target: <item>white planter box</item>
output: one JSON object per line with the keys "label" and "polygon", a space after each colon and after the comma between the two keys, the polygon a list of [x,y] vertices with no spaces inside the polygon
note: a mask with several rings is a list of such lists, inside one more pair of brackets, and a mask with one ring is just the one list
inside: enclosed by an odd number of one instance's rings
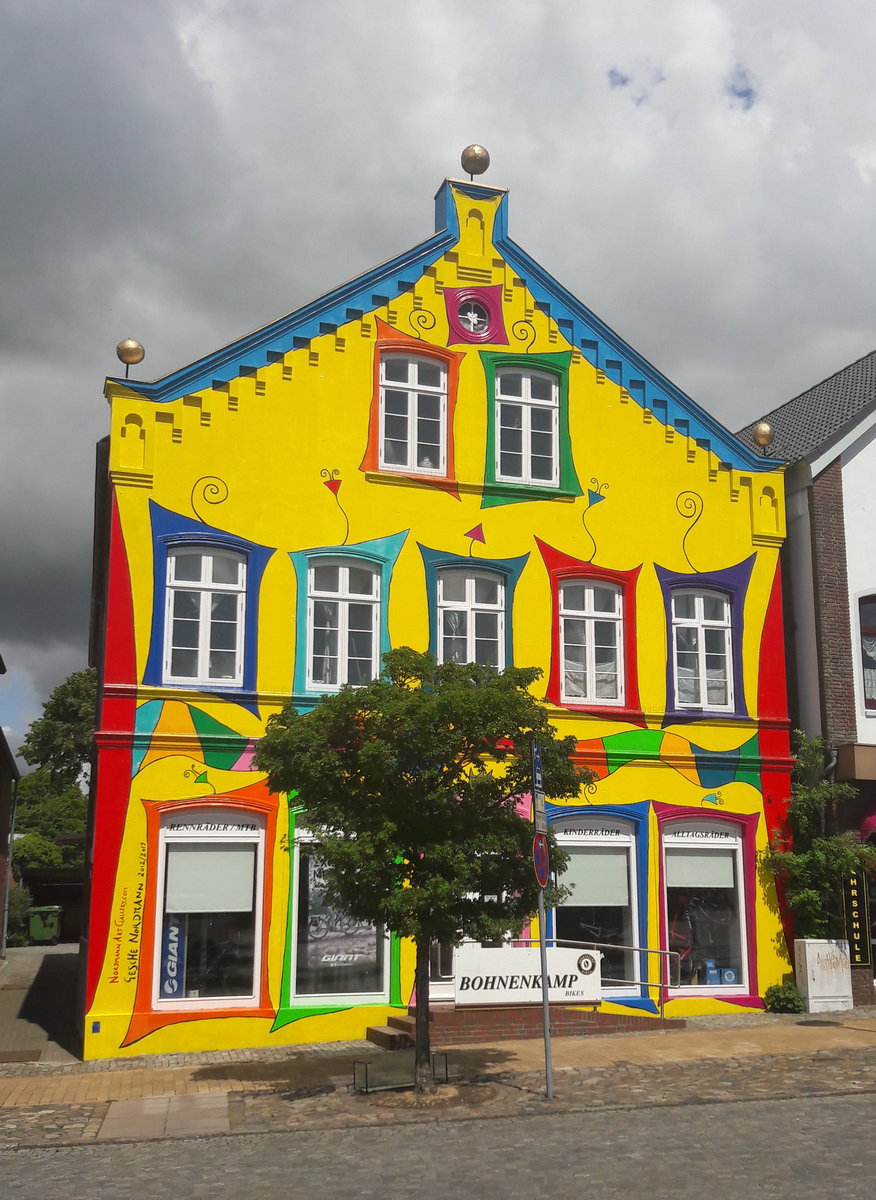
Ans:
{"label": "white planter box", "polygon": [[847,940],[821,939],[797,939],[795,943],[796,980],[798,988],[805,1001],[807,1012],[826,1012],[853,1008],[849,949]]}

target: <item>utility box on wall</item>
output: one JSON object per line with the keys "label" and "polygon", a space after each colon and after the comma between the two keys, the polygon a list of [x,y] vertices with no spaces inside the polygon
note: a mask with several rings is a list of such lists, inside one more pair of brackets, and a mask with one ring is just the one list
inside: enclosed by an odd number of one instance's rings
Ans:
{"label": "utility box on wall", "polygon": [[797,939],[795,943],[796,976],[798,988],[805,1001],[807,1012],[826,1012],[853,1008],[849,949],[847,940],[827,939]]}

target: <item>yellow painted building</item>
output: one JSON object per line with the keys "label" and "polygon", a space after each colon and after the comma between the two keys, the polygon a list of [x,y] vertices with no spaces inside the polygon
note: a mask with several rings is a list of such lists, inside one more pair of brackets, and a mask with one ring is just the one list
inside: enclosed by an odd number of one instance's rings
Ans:
{"label": "yellow painted building", "polygon": [[[596,777],[575,804],[549,809],[558,836],[571,854],[571,898],[548,921],[556,937],[606,942],[605,1009],[655,1014],[667,959],[623,947],[677,951],[679,967],[665,996],[667,1015],[752,1007],[788,967],[777,895],[756,862],[771,829],[784,821],[789,775],[778,555],[785,529],[779,464],[753,453],[642,359],[508,238],[505,191],[448,180],[438,192],[436,234],[412,250],[250,336],[155,382],[108,380],[111,427],[100,448],[95,646],[102,684],[93,797],[93,868],[87,948],[86,1057],[351,1039],[409,1003],[413,970],[411,947],[347,920],[322,903],[318,855],[294,799],[270,794],[251,757],[268,717],[290,699],[306,710],[328,691],[372,677],[386,648],[403,645],[497,665],[538,665],[551,717]],[[450,955],[435,951],[434,993],[453,996]]]}

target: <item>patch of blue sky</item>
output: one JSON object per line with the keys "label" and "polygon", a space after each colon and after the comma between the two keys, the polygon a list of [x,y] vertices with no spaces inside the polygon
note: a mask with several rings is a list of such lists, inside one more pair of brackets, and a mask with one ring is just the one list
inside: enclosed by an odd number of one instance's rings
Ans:
{"label": "patch of blue sky", "polygon": [[[15,753],[31,722],[41,714],[42,703],[36,692],[28,675],[23,671],[10,668],[7,674],[0,677],[0,721],[11,749]],[[23,760],[17,759],[19,769],[24,773],[32,769]]]}
{"label": "patch of blue sky", "polygon": [[733,74],[725,89],[727,95],[745,111],[749,110],[756,102],[758,96],[750,72],[739,63],[735,69]]}

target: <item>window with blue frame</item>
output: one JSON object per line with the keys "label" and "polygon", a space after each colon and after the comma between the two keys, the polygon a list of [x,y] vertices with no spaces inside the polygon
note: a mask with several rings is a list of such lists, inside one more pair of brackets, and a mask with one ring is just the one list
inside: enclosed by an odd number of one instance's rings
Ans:
{"label": "window with blue frame", "polygon": [[197,688],[221,692],[228,689],[254,691],[256,679],[256,648],[259,590],[264,569],[274,550],[150,503],[153,544],[153,579],[154,595],[150,647],[142,682],[148,685]]}
{"label": "window with blue frame", "polygon": [[432,549],[419,545],[425,568],[430,626],[430,650],[440,662],[452,661],[477,663],[501,670],[513,663],[512,608],[514,591],[520,575],[528,559],[528,554],[514,559],[475,559]]}
{"label": "window with blue frame", "polygon": [[289,553],[299,582],[296,621],[298,636],[293,685],[295,696],[307,706],[320,695],[338,690],[345,684],[362,685],[379,674],[382,655],[390,648],[387,610],[392,573],[408,531],[396,534],[351,545],[320,547]]}

